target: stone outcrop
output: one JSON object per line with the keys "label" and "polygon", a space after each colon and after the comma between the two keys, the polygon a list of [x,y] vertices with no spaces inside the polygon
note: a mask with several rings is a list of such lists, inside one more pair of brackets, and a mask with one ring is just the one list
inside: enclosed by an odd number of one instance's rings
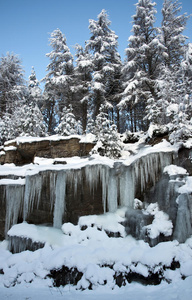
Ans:
{"label": "stone outcrop", "polygon": [[5,143],[5,145],[1,147],[0,152],[0,164],[13,163],[17,165],[21,165],[34,162],[34,157],[54,158],[69,157],[78,156],[82,157],[84,156],[88,156],[94,145],[93,143],[89,143],[81,142],[81,139],[77,137],[67,138],[61,137],[57,139],[53,139],[50,137],[46,138],[40,138],[23,142],[18,139]]}

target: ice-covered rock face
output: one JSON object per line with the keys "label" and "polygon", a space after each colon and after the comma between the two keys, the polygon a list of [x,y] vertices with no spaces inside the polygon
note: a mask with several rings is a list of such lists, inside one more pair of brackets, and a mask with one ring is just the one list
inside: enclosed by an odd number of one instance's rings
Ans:
{"label": "ice-covered rock face", "polygon": [[[172,164],[164,167],[164,172],[162,176],[158,182],[145,194],[144,201],[144,205],[148,205],[151,203],[158,203],[159,208],[162,212],[166,213],[169,219],[173,225],[173,229],[170,235],[169,240],[176,239],[181,243],[185,241],[192,233],[192,199],[191,195],[192,191],[192,177],[188,174],[187,170],[181,167]],[[163,223],[165,224],[165,220]]]}
{"label": "ice-covered rock face", "polygon": [[77,223],[79,217],[84,215],[99,214],[107,212],[115,212],[119,206],[134,207],[134,198],[140,196],[151,186],[155,184],[166,165],[172,163],[173,157],[173,152],[162,152],[146,153],[127,162],[122,161],[116,162],[112,161],[103,163],[102,160],[86,160],[84,164],[80,163],[80,159],[72,168],[69,164],[61,165],[54,165],[49,169],[46,167],[38,169],[38,166],[30,165],[27,174],[24,179],[17,179],[10,183],[9,181],[5,182],[1,180],[0,183],[3,187],[2,199],[0,203],[6,202],[5,233],[12,225],[24,220],[30,223],[39,224],[48,223],[59,229],[64,222]]}

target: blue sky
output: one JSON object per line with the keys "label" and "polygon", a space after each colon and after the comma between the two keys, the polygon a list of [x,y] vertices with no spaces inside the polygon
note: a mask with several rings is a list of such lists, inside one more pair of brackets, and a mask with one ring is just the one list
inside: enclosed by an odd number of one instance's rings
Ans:
{"label": "blue sky", "polygon": [[[128,44],[127,39],[131,35],[132,21],[131,17],[135,12],[135,5],[138,0],[47,0],[0,0],[0,56],[5,55],[7,51],[18,54],[22,62],[25,72],[26,79],[30,75],[32,66],[34,66],[38,80],[42,79],[46,73],[46,68],[50,60],[44,55],[52,50],[49,45],[49,41],[50,34],[54,29],[59,28],[65,35],[67,39],[67,43],[73,55],[75,53],[73,47],[77,42],[83,46],[85,41],[89,39],[90,33],[88,28],[89,24],[89,19],[97,19],[97,16],[103,8],[107,11],[110,21],[112,22],[111,27],[119,37],[119,53],[124,60],[124,51]],[[183,9],[182,13],[186,12],[192,14],[192,0],[181,0]],[[157,19],[157,25],[160,25],[161,19],[161,9],[163,0],[156,0],[158,13],[156,17]],[[188,22],[185,34],[189,37],[189,41],[192,41],[192,17]]]}

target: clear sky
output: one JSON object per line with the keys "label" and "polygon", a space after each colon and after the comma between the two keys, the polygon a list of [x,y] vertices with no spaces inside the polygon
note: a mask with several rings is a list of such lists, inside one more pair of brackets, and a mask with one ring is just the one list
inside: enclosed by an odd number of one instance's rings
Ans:
{"label": "clear sky", "polygon": [[[32,65],[35,69],[38,80],[42,79],[45,75],[47,66],[50,60],[44,55],[52,50],[49,44],[50,33],[54,30],[58,28],[65,34],[67,40],[67,44],[74,56],[74,47],[77,42],[83,46],[85,41],[89,39],[90,33],[88,28],[90,19],[96,20],[98,15],[102,9],[106,10],[109,16],[111,22],[111,29],[115,31],[119,38],[119,52],[123,61],[124,57],[124,51],[128,44],[127,40],[131,34],[132,22],[132,16],[135,12],[135,5],[138,0],[47,0],[0,0],[0,56],[6,55],[7,51],[12,52],[19,55],[24,69],[26,78],[30,75]],[[182,6],[182,13],[186,12],[192,14],[192,0],[181,0]],[[161,19],[161,11],[163,0],[156,0],[158,14],[156,15],[157,21],[157,25],[160,25]],[[192,42],[192,17],[188,22],[185,34],[189,37],[189,41]]]}

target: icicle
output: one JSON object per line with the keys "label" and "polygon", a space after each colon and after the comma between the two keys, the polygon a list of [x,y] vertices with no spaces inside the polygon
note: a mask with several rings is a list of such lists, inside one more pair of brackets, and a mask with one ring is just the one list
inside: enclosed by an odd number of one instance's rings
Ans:
{"label": "icicle", "polygon": [[115,212],[117,209],[118,204],[117,201],[117,194],[118,196],[117,189],[117,176],[115,174],[114,169],[111,169],[110,172],[110,174],[108,178],[108,190],[107,188],[108,194],[107,201],[108,211],[111,212]]}
{"label": "icicle", "polygon": [[20,214],[21,214],[23,202],[24,194],[24,185],[18,184],[14,185],[7,185],[5,189],[6,189],[5,196],[6,194],[6,210],[5,229],[5,235],[6,235],[11,226],[17,223]]}
{"label": "icicle", "polygon": [[66,170],[67,177],[67,181],[69,185],[70,185],[72,189],[73,187],[74,195],[75,197],[77,194],[77,189],[79,184],[81,183],[82,179],[82,169],[78,170],[80,169],[68,169],[70,170]]}
{"label": "icicle", "polygon": [[51,171],[49,175],[49,181],[50,195],[51,211],[53,211],[55,202],[56,194],[56,183],[57,171]]}
{"label": "icicle", "polygon": [[28,215],[33,209],[35,204],[38,209],[41,195],[42,183],[42,175],[40,174],[34,174],[36,175],[26,176],[25,194],[24,197],[23,220],[26,221]]}
{"label": "icicle", "polygon": [[125,167],[123,174],[124,175],[120,177],[120,205],[122,206],[133,207],[133,203],[135,196],[135,175],[134,168],[131,166],[127,167]]}
{"label": "icicle", "polygon": [[103,166],[100,170],[100,179],[102,183],[102,200],[103,208],[103,212],[106,213],[107,207],[107,190],[109,179],[109,168],[108,168],[105,166]]}
{"label": "icicle", "polygon": [[95,190],[97,186],[100,176],[100,175],[102,172],[104,166],[100,165],[94,165],[92,166],[86,166],[85,171],[86,182],[89,184],[90,192],[93,193],[94,193]]}
{"label": "icicle", "polygon": [[53,226],[60,229],[63,223],[63,216],[65,208],[65,201],[66,183],[66,175],[65,171],[61,171],[57,172],[57,173],[55,189],[55,198],[54,213],[53,222]]}

